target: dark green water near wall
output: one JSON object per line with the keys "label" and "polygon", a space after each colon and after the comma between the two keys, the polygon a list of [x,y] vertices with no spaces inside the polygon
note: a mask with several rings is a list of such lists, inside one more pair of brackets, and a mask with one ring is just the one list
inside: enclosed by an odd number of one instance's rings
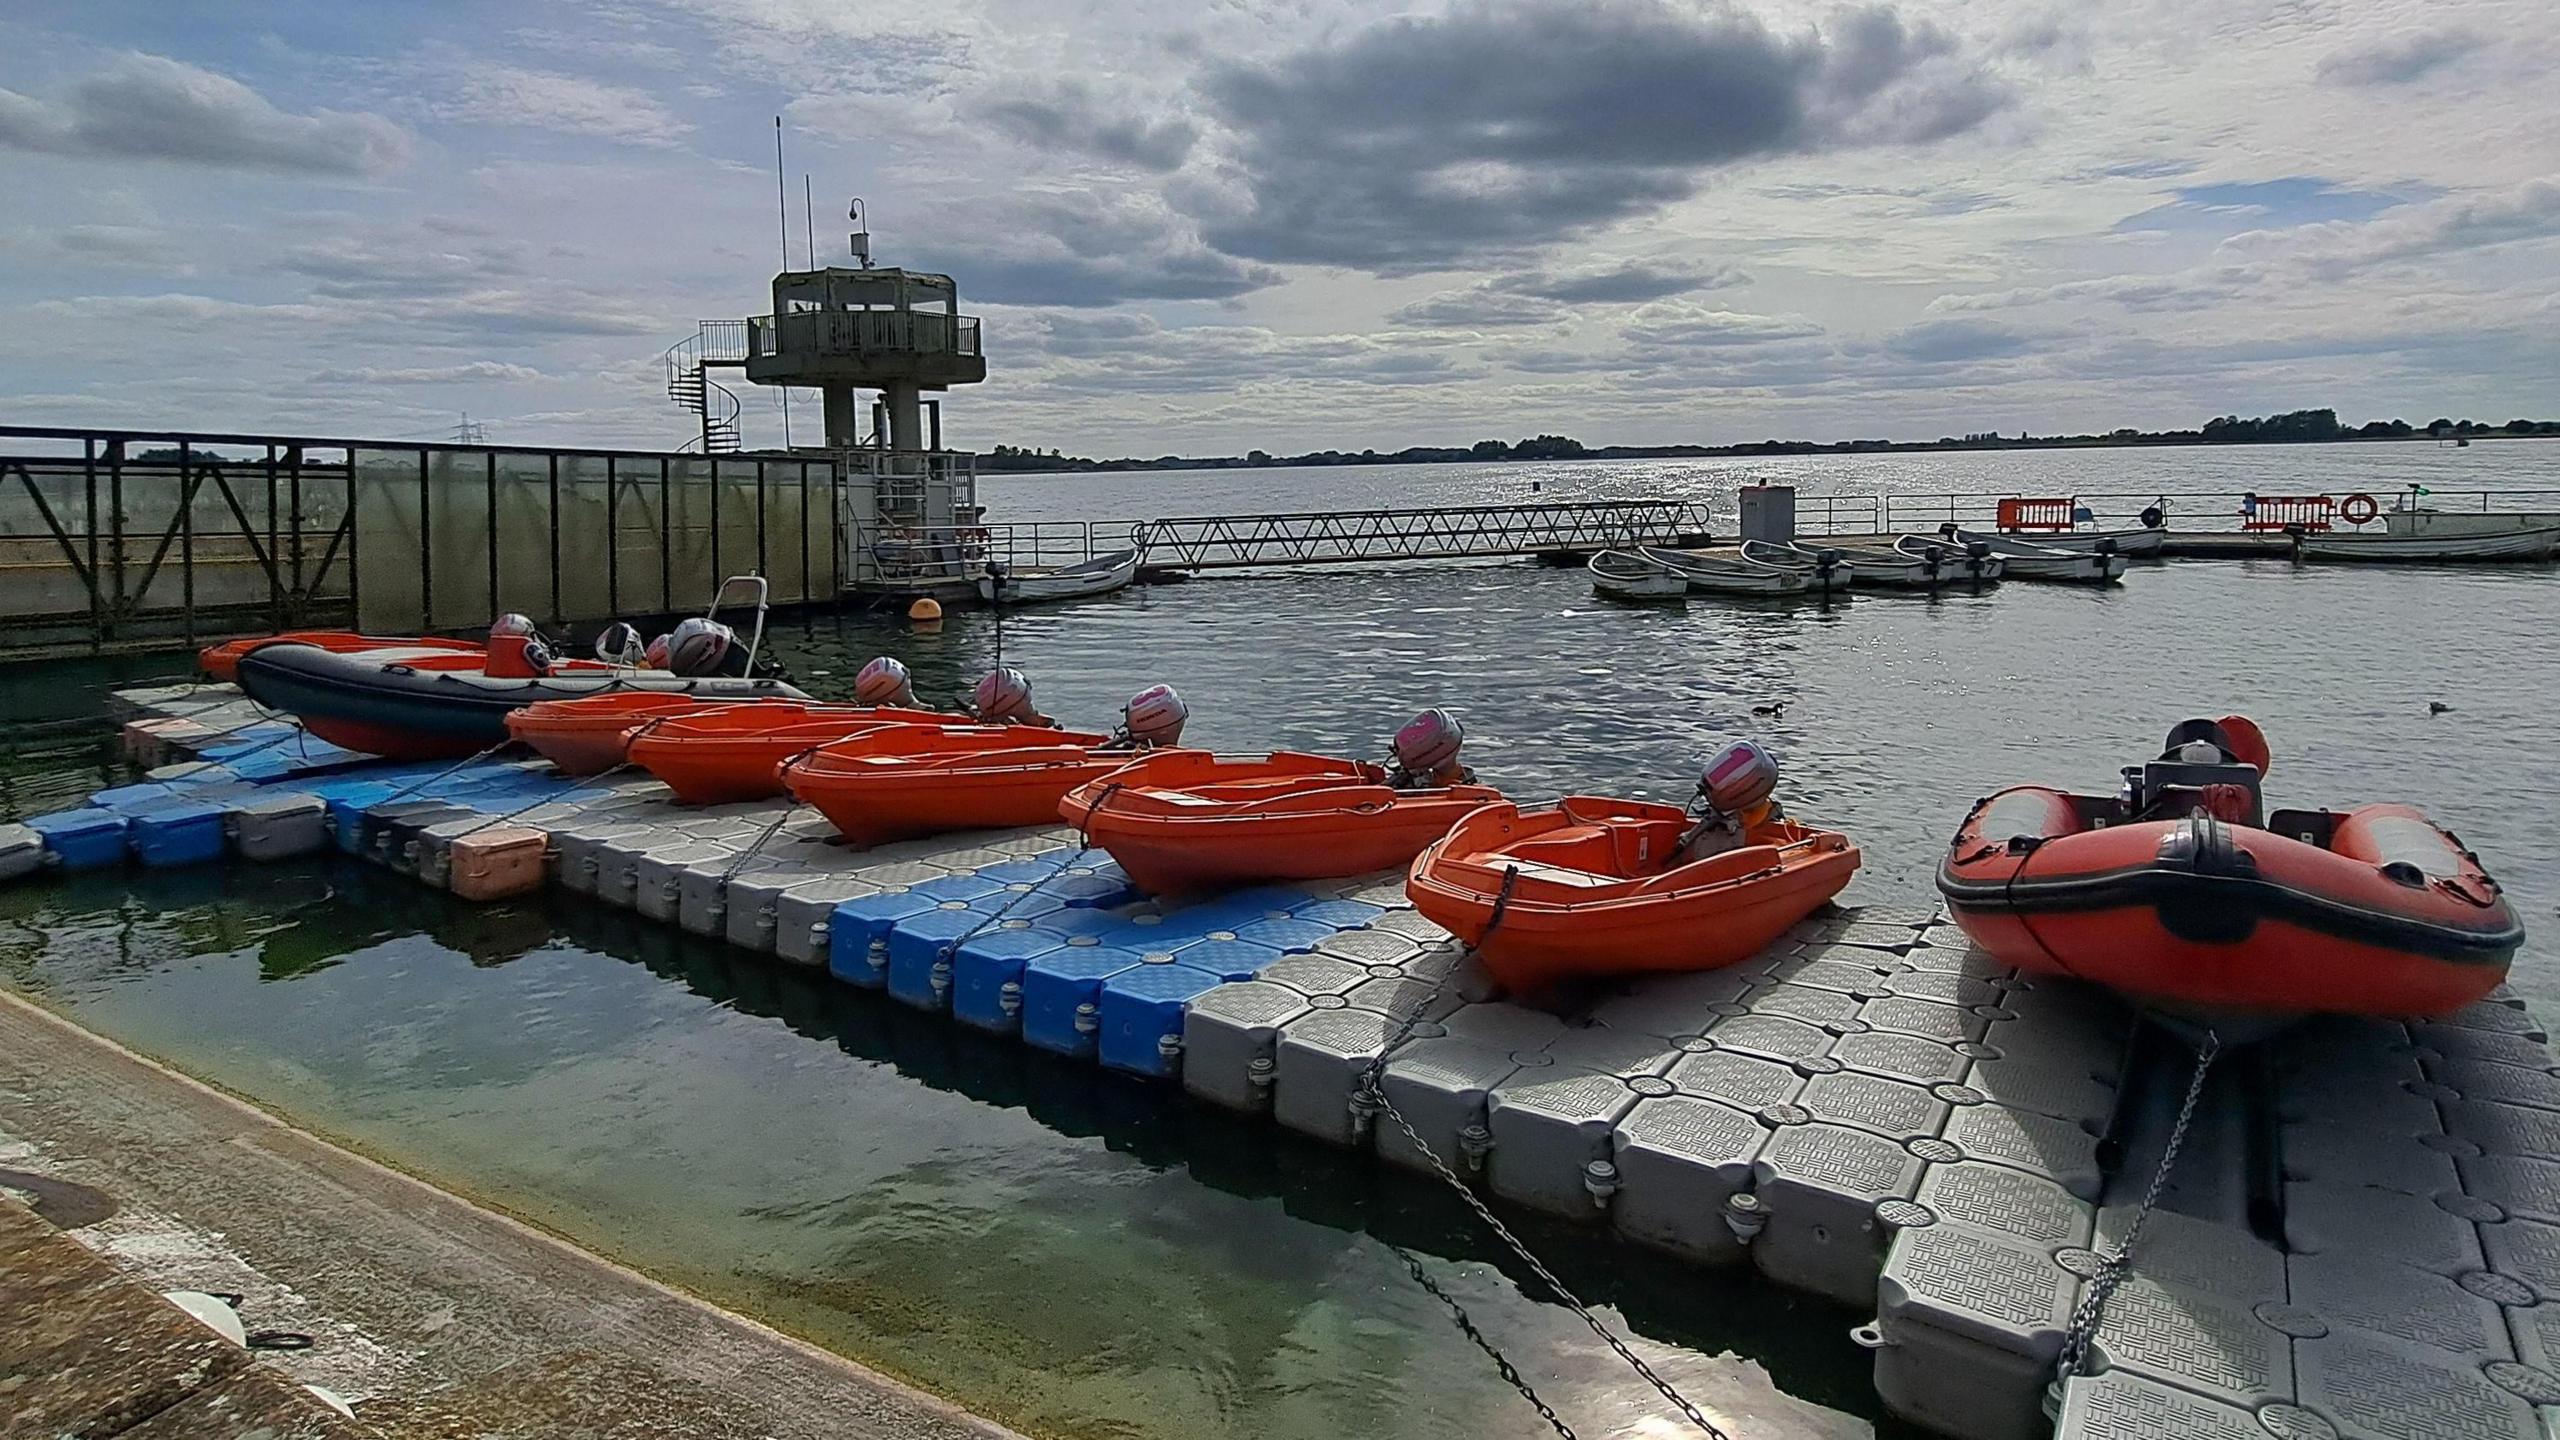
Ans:
{"label": "dark green water near wall", "polygon": [[[1546,1300],[1433,1188],[1141,1086],[995,1044],[825,981],[563,901],[472,909],[364,870],[312,866],[25,885],[0,894],[0,976],[100,1030],[600,1249],[1037,1431],[1080,1436],[1540,1434],[1386,1247],[1411,1245],[1584,1434],[1677,1434],[1570,1315]],[[2246,710],[2276,745],[2270,798],[2289,805],[2414,799],[2463,833],[2510,888],[2532,934],[2516,982],[2544,1002],[2560,992],[2560,847],[2549,818],[2560,811],[2560,589],[2549,572],[2337,572],[2253,562],[2142,569],[2115,593],[2011,585],[1989,597],[1861,598],[1829,610],[1694,605],[1637,610],[1596,602],[1579,572],[1510,564],[1209,580],[1007,619],[962,614],[931,635],[860,619],[779,625],[772,643],[812,690],[839,694],[872,652],[904,654],[931,698],[958,691],[1001,654],[1031,672],[1044,706],[1072,723],[1105,723],[1128,692],[1165,679],[1191,698],[1196,742],[1371,754],[1412,709],[1441,702],[1464,714],[1478,771],[1523,798],[1588,789],[1678,799],[1715,743],[1754,733],[1780,756],[1792,809],[1852,831],[1866,849],[1865,894],[1921,900],[1944,836],[1973,797],[2020,779],[2103,787],[2178,717]],[[1563,1224],[1529,1223],[1534,1242],[1678,1381],[1754,1437],[1865,1433],[1874,1411],[1848,1313],[1671,1264]],[[97,745],[13,765],[14,801],[76,793],[101,772]],[[6,701],[63,707],[69,679],[32,691],[21,671]]]}

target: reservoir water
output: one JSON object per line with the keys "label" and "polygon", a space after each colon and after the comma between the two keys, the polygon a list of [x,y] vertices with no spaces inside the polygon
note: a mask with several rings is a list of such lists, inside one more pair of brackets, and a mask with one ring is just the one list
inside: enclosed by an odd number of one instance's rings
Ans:
{"label": "reservoir water", "polygon": [[[115,1037],[450,1186],[1042,1435],[1529,1436],[1544,1430],[1407,1277],[1391,1246],[1410,1247],[1584,1434],[1677,1434],[1570,1315],[1492,1253],[1462,1210],[1430,1187],[1138,1085],[980,1041],[862,993],[564,901],[470,908],[365,869],[318,864],[230,873],[90,877],[0,891],[0,979]],[[1524,799],[1590,790],[1678,801],[1717,742],[1753,734],[1780,757],[1791,809],[1851,831],[1866,849],[1861,895],[1922,901],[1942,842],[1972,798],[2017,779],[2104,788],[2180,717],[2248,712],[2274,742],[2270,800],[2291,806],[2411,799],[2459,831],[2506,884],[2531,934],[2515,982],[2545,1007],[2560,999],[2559,575],[2550,570],[2362,572],[2249,560],[2142,567],[2108,593],[2013,584],[1981,596],[1863,597],[1832,607],[1610,606],[1574,570],[1487,563],[1219,578],[1006,618],[959,612],[935,634],[855,617],[783,624],[774,644],[809,689],[839,694],[868,655],[904,655],[930,700],[957,692],[1002,654],[1069,723],[1107,723],[1121,698],[1159,679],[1183,689],[1203,743],[1369,755],[1419,706],[1457,709],[1479,774]],[[1738,1437],[1858,1435],[1878,1426],[1850,1315],[1738,1277],[1688,1271],[1562,1224],[1527,1224],[1532,1241]],[[2468,466],[2431,484],[2560,485],[2560,447],[2511,441],[2458,452],[2424,446],[1825,459],[1821,480],[1872,492],[1869,468],[1930,491],[1893,466],[2029,466],[1967,485],[2033,493],[2394,488],[2379,469],[2341,481],[2336,466]],[[1000,519],[1516,500],[1524,466],[989,479],[984,492]],[[1794,462],[1540,467],[1542,493],[1724,493],[1737,473]],[[9,804],[42,810],[99,780],[105,741],[94,738],[11,761]],[[100,670],[10,677],[12,716],[94,713]]]}

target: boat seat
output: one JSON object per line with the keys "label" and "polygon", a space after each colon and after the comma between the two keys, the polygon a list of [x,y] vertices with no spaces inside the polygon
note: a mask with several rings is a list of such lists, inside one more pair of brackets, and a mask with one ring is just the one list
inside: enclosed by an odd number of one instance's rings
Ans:
{"label": "boat seat", "polygon": [[1520,858],[1514,853],[1499,860],[1502,867],[1516,869],[1522,879],[1534,879],[1553,884],[1583,888],[1593,888],[1624,883],[1621,877],[1600,874],[1577,868]]}

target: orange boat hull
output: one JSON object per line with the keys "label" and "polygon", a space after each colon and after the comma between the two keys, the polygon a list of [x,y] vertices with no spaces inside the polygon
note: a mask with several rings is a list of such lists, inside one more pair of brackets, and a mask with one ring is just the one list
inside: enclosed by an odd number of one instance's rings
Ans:
{"label": "orange boat hull", "polygon": [[2337,812],[2278,812],[2264,829],[2193,816],[2091,827],[2082,814],[2097,805],[2046,787],[2021,786],[1988,798],[1967,815],[1940,870],[1939,885],[1967,936],[2006,964],[2103,984],[2151,1003],[2202,1017],[2270,1017],[2330,1013],[2399,1017],[2443,1015],[2488,995],[2503,979],[2523,931],[2497,887],[2460,843],[2409,806],[2373,805]]}
{"label": "orange boat hull", "polygon": [[600,774],[626,762],[628,740],[637,728],[654,722],[703,713],[724,704],[766,704],[762,701],[707,701],[687,696],[644,692],[628,692],[533,705],[507,715],[509,735],[531,747],[565,775],[580,776]]}
{"label": "orange boat hull", "polygon": [[678,802],[705,805],[773,798],[784,793],[779,767],[827,744],[888,725],[950,725],[957,717],[932,712],[808,703],[759,704],[736,713],[722,707],[652,725],[628,738],[624,757],[668,785]]}
{"label": "orange boat hull", "polygon": [[1137,759],[1122,770],[1079,786],[1061,801],[1057,813],[1109,853],[1141,890],[1158,895],[1191,894],[1269,881],[1301,881],[1347,877],[1401,868],[1465,814],[1502,799],[1498,791],[1473,785],[1411,792],[1390,789],[1379,766],[1283,751],[1264,757],[1226,757],[1179,751]]}
{"label": "orange boat hull", "polygon": [[783,779],[793,797],[819,810],[848,841],[863,846],[959,830],[1014,828],[1056,823],[1061,797],[1079,785],[1115,770],[1134,758],[1130,752],[1101,750],[1106,737],[1032,727],[908,726],[859,735],[825,747],[793,767]]}
{"label": "orange boat hull", "polygon": [[[1674,867],[1665,866],[1689,818],[1673,807],[1591,797],[1569,797],[1554,809],[1526,812],[1506,803],[1476,810],[1417,856],[1408,875],[1408,894],[1420,912],[1474,948],[1489,973],[1515,993],[1532,993],[1565,981],[1611,975],[1719,969],[1755,955],[1842,890],[1859,866],[1860,852],[1845,836],[1784,821],[1767,822],[1751,831],[1743,848]],[[1507,900],[1502,893],[1507,871],[1516,871]]]}

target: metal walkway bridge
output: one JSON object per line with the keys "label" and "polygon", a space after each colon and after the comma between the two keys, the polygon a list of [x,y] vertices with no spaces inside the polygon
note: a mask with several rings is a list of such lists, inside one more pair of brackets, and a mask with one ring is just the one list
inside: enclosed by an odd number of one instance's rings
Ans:
{"label": "metal walkway bridge", "polygon": [[1709,527],[1705,506],[1676,499],[1560,502],[1517,505],[1172,517],[1140,521],[1027,522],[984,526],[983,553],[1017,567],[1066,565],[1129,547],[1140,551],[1143,568],[1160,572],[1471,558],[1540,557],[1575,560],[1612,547],[1698,543]]}

